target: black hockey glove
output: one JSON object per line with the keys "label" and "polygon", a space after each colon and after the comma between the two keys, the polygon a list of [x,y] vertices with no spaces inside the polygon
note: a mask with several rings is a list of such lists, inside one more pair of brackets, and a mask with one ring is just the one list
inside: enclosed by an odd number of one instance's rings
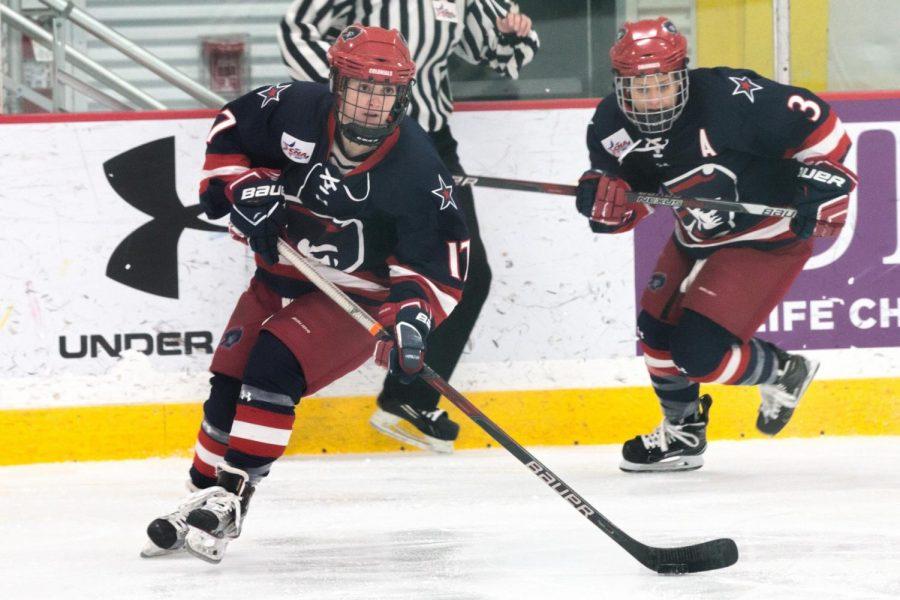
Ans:
{"label": "black hockey glove", "polygon": [[228,186],[226,195],[232,200],[231,217],[232,226],[245,237],[252,250],[260,255],[266,263],[272,265],[278,262],[277,240],[286,222],[286,211],[283,195],[283,186],[278,183],[280,172],[267,169],[255,169]]}
{"label": "black hockey glove", "polygon": [[791,220],[790,227],[800,238],[818,237],[827,237],[839,234],[846,221],[849,205],[849,195],[856,186],[856,176],[844,166],[827,160],[822,160],[799,166],[794,198],[794,205],[799,213]]}
{"label": "black hockey glove", "polygon": [[430,331],[432,320],[423,303],[416,300],[406,302],[386,304],[379,312],[379,316],[390,318],[387,314],[399,305],[393,328],[393,340],[377,341],[374,358],[377,364],[388,369],[391,374],[397,376],[401,383],[410,384],[423,369],[426,350],[426,339]]}

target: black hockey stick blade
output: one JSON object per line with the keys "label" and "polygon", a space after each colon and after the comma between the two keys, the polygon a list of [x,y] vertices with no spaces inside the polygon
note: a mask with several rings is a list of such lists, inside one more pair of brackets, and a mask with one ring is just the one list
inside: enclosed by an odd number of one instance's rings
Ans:
{"label": "black hockey stick blade", "polygon": [[678,575],[719,569],[729,567],[737,562],[739,555],[737,545],[731,538],[721,538],[693,545],[675,548],[657,548],[646,546],[641,550],[632,553],[642,564],[660,574],[667,575]]}

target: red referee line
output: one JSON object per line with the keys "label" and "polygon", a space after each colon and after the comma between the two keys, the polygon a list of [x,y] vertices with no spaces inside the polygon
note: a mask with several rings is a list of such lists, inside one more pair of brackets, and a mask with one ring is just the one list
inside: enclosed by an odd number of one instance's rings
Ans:
{"label": "red referee line", "polygon": [[[193,110],[168,110],[117,112],[62,113],[0,115],[0,124],[76,122],[149,120],[210,119],[218,112],[211,109],[195,109]],[[601,99],[595,98],[575,98],[567,99],[514,100],[510,101],[467,101],[455,103],[454,108],[457,112],[568,109],[590,109],[595,107]],[[835,92],[819,94],[822,98],[828,101],[861,100],[879,100],[900,99],[900,90],[882,90],[875,91]]]}

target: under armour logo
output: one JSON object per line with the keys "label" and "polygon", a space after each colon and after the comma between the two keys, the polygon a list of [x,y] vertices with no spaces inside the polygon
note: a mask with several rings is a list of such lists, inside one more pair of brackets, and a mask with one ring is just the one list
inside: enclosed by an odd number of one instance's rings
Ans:
{"label": "under armour logo", "polygon": [[107,264],[106,276],[125,285],[144,292],[170,298],[178,298],[178,270],[177,247],[183,229],[193,229],[203,231],[227,231],[226,227],[209,223],[197,218],[202,211],[200,205],[184,206],[178,196],[175,185],[175,148],[174,137],[167,137],[133,148],[110,159],[103,164],[105,174],[110,185],[123,200],[153,219],[128,235],[114,250]]}

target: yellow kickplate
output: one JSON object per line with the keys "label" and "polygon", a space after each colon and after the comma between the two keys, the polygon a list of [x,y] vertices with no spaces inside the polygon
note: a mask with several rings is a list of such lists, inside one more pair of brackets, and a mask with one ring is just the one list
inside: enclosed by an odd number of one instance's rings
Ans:
{"label": "yellow kickplate", "polygon": [[[202,402],[190,403],[0,410],[0,465],[46,462],[123,459],[190,454],[202,414]],[[662,417],[657,402],[650,387],[526,391],[474,392],[466,396],[490,418],[522,445],[618,444],[640,433],[650,433]],[[900,379],[862,379],[813,382],[791,422],[778,437],[807,437],[823,435],[900,435]],[[287,454],[310,454],[415,450],[375,431],[367,422],[375,408],[373,397],[346,397],[338,398],[310,398],[302,400]],[[712,395],[709,436],[713,439],[763,438],[754,428],[759,400],[756,388],[742,387],[704,386],[703,391]],[[462,427],[456,449],[498,447],[495,442],[445,399],[441,404]]]}

